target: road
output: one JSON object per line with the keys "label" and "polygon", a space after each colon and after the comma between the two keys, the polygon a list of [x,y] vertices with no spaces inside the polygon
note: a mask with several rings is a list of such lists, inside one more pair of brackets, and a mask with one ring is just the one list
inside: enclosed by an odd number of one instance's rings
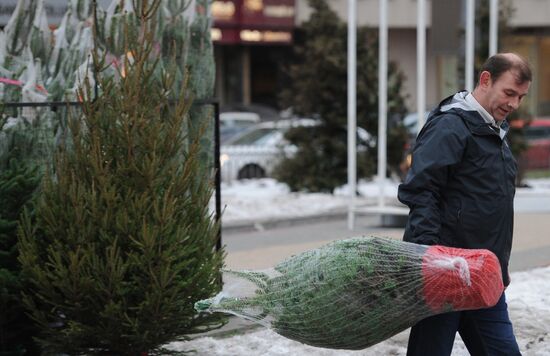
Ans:
{"label": "road", "polygon": [[[347,230],[347,221],[342,217],[329,219],[322,221],[283,227],[278,227],[260,231],[228,231],[223,233],[223,242],[227,251],[226,267],[233,269],[262,269],[271,267],[284,259],[307,250],[319,247],[331,241],[357,236],[366,236],[370,235],[401,239],[403,234],[403,228],[387,228],[377,227],[379,219],[372,216],[358,216],[356,222],[356,227],[354,231]],[[540,266],[550,265],[550,212],[542,213],[515,213],[514,240],[510,265],[511,271],[523,270]]]}

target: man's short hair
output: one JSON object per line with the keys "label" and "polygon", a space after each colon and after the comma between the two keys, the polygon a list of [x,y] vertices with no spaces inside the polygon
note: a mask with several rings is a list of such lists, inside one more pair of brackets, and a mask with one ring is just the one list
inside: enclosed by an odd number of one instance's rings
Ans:
{"label": "man's short hair", "polygon": [[490,73],[493,82],[498,80],[503,73],[510,70],[514,71],[517,76],[517,83],[521,84],[532,81],[532,72],[527,61],[517,54],[507,54],[499,53],[488,58],[481,68],[479,73],[486,71]]}

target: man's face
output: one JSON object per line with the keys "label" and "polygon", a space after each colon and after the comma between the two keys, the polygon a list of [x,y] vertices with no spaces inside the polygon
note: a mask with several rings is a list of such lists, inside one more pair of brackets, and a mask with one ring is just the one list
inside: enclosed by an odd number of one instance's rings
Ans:
{"label": "man's face", "polygon": [[526,82],[521,84],[517,84],[517,77],[515,71],[506,71],[495,81],[491,80],[489,72],[489,79],[485,87],[485,100],[483,100],[482,106],[491,114],[496,121],[502,121],[512,112],[518,109],[530,86],[530,82]]}

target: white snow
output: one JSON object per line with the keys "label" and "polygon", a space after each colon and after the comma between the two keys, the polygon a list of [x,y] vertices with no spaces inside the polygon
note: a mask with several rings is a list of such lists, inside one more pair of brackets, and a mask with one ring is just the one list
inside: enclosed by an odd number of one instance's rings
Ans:
{"label": "white snow", "polygon": [[[225,206],[223,218],[224,224],[327,213],[347,209],[346,187],[336,189],[334,194],[291,193],[287,186],[270,179],[235,182],[222,186],[222,201]],[[226,338],[200,337],[190,341],[174,343],[170,346],[176,350],[195,350],[197,355],[248,356],[278,356],[297,355],[301,356],[394,355],[405,355],[408,336],[408,330],[389,339],[364,350],[352,351],[324,349],[312,347],[283,337],[266,328],[260,327]],[[521,351],[525,356],[550,356],[550,266],[511,274],[512,283],[506,291],[510,314]],[[515,197],[550,196],[550,178],[527,181],[531,188],[519,188]],[[362,196],[357,199],[359,203],[374,204],[380,191],[379,185],[375,182],[360,181],[358,189]],[[384,194],[390,202],[395,201],[398,182],[386,181],[384,185]],[[469,355],[458,334],[453,351],[453,356]]]}
{"label": "white snow", "polygon": [[[300,217],[322,214],[326,214],[347,209],[349,202],[347,185],[334,190],[334,194],[322,193],[290,192],[288,186],[275,180],[267,178],[266,179],[234,181],[228,184],[223,183],[221,187],[223,212],[222,219],[224,224],[235,224],[263,220]],[[357,204],[375,204],[381,188],[376,181],[360,181],[357,188],[360,195],[357,199]],[[383,183],[384,194],[388,202],[397,204],[397,182],[388,180]]]}
{"label": "white snow", "polygon": [[[222,219],[224,225],[253,222],[264,220],[301,217],[347,211],[349,202],[347,185],[334,190],[334,194],[322,193],[290,192],[289,186],[271,179],[267,179],[234,181],[228,184],[223,183],[221,187],[223,212]],[[534,179],[525,181],[531,188],[517,188],[516,193],[516,211],[530,211],[534,209],[550,212],[550,179]],[[357,190],[360,194],[356,200],[356,205],[375,205],[381,190],[380,183],[375,179],[371,181],[361,180],[357,186]],[[383,194],[388,205],[399,205],[397,198],[397,188],[399,183],[388,179],[382,184]]]}

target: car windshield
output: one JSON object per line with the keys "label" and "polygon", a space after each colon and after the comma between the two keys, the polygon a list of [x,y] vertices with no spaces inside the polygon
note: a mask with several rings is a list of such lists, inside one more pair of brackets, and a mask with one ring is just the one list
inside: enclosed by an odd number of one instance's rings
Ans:
{"label": "car windshield", "polygon": [[525,137],[529,140],[548,138],[550,138],[550,127],[538,127],[530,126],[525,129]]}
{"label": "car windshield", "polygon": [[266,145],[273,141],[274,137],[281,134],[280,129],[274,128],[260,128],[253,130],[246,133],[232,141],[228,144],[237,145]]}

